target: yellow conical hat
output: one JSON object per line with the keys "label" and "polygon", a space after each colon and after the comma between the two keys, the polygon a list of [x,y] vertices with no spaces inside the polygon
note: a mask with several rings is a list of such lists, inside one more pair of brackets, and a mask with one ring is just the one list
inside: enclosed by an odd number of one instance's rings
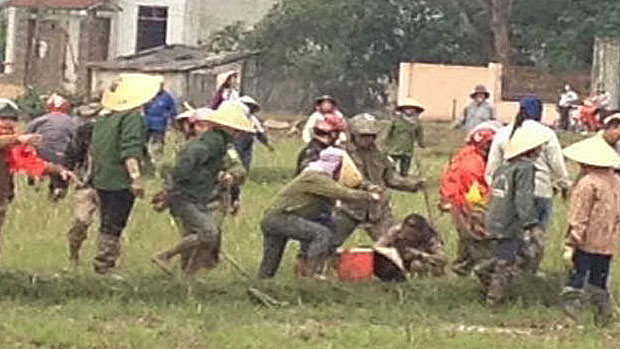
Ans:
{"label": "yellow conical hat", "polygon": [[247,118],[242,104],[238,102],[225,102],[219,107],[208,121],[216,124],[234,129],[243,132],[254,133],[255,129],[253,123]]}
{"label": "yellow conical hat", "polygon": [[155,97],[160,90],[163,82],[163,77],[143,74],[120,74],[116,81],[104,91],[101,103],[105,109],[112,111],[127,111],[138,107],[148,102]]}
{"label": "yellow conical hat", "polygon": [[599,135],[598,135],[573,144],[563,150],[563,154],[568,158],[574,161],[588,165],[602,167],[620,168],[620,158],[614,149]]}
{"label": "yellow conical hat", "polygon": [[363,176],[353,161],[348,154],[344,151],[340,173],[338,179],[339,183],[350,188],[355,188],[361,185],[363,180]]}
{"label": "yellow conical hat", "polygon": [[398,100],[397,109],[399,109],[404,107],[408,107],[417,108],[421,110],[419,111],[424,111],[425,109],[418,101],[413,98],[409,97],[406,97]]}
{"label": "yellow conical hat", "polygon": [[541,128],[535,127],[522,126],[517,129],[512,136],[507,144],[504,156],[505,160],[509,160],[528,151],[532,150],[548,142],[553,137],[550,133]]}

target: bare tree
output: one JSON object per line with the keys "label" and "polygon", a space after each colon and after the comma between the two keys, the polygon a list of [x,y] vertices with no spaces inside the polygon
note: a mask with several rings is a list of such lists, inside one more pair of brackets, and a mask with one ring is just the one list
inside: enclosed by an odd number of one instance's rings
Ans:
{"label": "bare tree", "polygon": [[510,17],[514,0],[487,0],[490,12],[490,28],[493,34],[495,53],[498,60],[504,67],[508,67],[510,64],[511,45],[510,40]]}

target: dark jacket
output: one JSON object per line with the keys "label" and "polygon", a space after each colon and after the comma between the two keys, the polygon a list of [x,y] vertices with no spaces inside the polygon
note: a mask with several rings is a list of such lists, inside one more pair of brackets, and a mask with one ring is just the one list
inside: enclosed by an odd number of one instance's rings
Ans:
{"label": "dark jacket", "polygon": [[501,166],[494,175],[491,191],[491,198],[487,220],[487,228],[492,238],[502,238],[521,239],[525,230],[530,228],[538,224],[534,201],[534,192],[535,166],[533,161],[522,159],[516,159]]}
{"label": "dark jacket", "polygon": [[313,138],[299,153],[297,159],[297,165],[295,175],[299,174],[307,167],[309,163],[319,160],[319,158],[321,151],[325,150],[328,146],[319,141]]}
{"label": "dark jacket", "polygon": [[32,121],[27,125],[26,132],[39,134],[43,136],[43,141],[41,145],[37,147],[37,151],[44,160],[57,164],[66,165],[66,150],[74,138],[80,121],[75,117],[60,113],[50,113],[39,117]]}

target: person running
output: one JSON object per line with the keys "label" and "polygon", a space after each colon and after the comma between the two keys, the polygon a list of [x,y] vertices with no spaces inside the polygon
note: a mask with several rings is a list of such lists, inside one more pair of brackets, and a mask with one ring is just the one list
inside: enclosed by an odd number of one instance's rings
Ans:
{"label": "person running", "polygon": [[145,105],[144,112],[144,121],[146,132],[147,154],[148,156],[147,163],[153,170],[155,174],[160,175],[161,165],[163,160],[166,135],[171,124],[178,113],[177,102],[171,93],[165,89],[163,82],[160,89],[154,99]]}
{"label": "person running", "polygon": [[210,269],[218,264],[221,241],[221,219],[218,219],[217,208],[212,205],[215,190],[218,185],[229,187],[241,180],[234,173],[224,172],[226,155],[232,139],[241,132],[250,133],[254,132],[254,126],[245,116],[243,109],[237,104],[229,103],[223,105],[211,115],[199,109],[195,111],[192,119],[197,136],[188,141],[178,154],[176,163],[171,175],[167,199],[170,212],[181,230],[182,238],[177,245],[154,256],[152,262],[171,275],[170,261],[177,255],[181,256],[181,266],[186,275],[191,276],[204,267]]}
{"label": "person running", "polygon": [[143,158],[145,145],[144,136],[144,124],[142,118],[144,106],[154,98],[160,90],[163,80],[162,76],[152,76],[141,74],[121,74],[117,80],[103,92],[102,105],[105,110],[97,119],[92,132],[91,150],[93,170],[92,185],[96,190],[100,205],[100,222],[98,251],[93,264],[95,272],[101,274],[108,274],[116,265],[121,252],[121,238],[133,208],[136,197],[143,197],[144,189],[141,177],[140,163]]}
{"label": "person running", "polygon": [[419,119],[421,114],[424,110],[420,103],[410,98],[400,101],[396,109],[396,113],[388,128],[386,140],[385,140],[387,152],[391,159],[396,162],[399,172],[402,177],[407,177],[411,166],[415,144],[417,143],[420,148],[425,148],[422,125]]}

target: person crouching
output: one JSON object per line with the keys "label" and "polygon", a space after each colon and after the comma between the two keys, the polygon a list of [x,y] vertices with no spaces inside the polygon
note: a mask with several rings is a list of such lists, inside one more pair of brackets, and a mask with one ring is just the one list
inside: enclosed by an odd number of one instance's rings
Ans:
{"label": "person crouching", "polygon": [[[341,175],[345,153],[342,149],[330,147],[321,152],[318,160],[310,163],[305,170],[277,194],[274,201],[266,211],[261,226],[263,237],[264,252],[259,271],[259,278],[270,278],[274,276],[278,269],[288,239],[296,239],[307,246],[303,266],[298,267],[299,275],[304,276],[313,276],[329,254],[330,242],[333,235],[331,225],[331,212],[336,200],[377,201],[381,200],[381,195],[374,193],[351,189],[337,182]],[[329,217],[325,215],[326,211],[330,213]]]}
{"label": "person crouching", "polygon": [[581,169],[578,181],[574,185],[571,195],[571,202],[568,219],[569,227],[566,240],[564,257],[570,268],[568,279],[561,295],[564,312],[574,320],[578,316],[584,297],[584,288],[587,281],[590,286],[588,290],[594,307],[596,324],[603,326],[609,324],[613,317],[612,298],[608,290],[607,283],[610,271],[610,264],[620,241],[620,180],[612,170],[620,167],[620,158],[601,136],[596,136],[571,145],[564,150],[564,155],[579,164]]}
{"label": "person crouching", "polygon": [[518,270],[517,262],[524,245],[524,241],[529,237],[534,237],[542,235],[542,228],[536,214],[534,199],[534,188],[535,168],[534,161],[541,151],[541,146],[549,140],[548,134],[538,131],[534,128],[522,127],[515,129],[506,148],[505,157],[507,162],[494,173],[491,189],[491,198],[486,225],[492,239],[494,239],[493,258],[483,267],[478,267],[476,273],[482,285],[486,303],[491,306],[501,303],[505,300],[513,279]]}
{"label": "person crouching", "polygon": [[442,240],[437,231],[433,229],[425,218],[417,214],[410,214],[402,222],[391,227],[375,244],[375,248],[395,248],[403,262],[404,268],[413,275],[422,276],[432,275],[433,276],[441,276],[445,274],[446,257]]}

